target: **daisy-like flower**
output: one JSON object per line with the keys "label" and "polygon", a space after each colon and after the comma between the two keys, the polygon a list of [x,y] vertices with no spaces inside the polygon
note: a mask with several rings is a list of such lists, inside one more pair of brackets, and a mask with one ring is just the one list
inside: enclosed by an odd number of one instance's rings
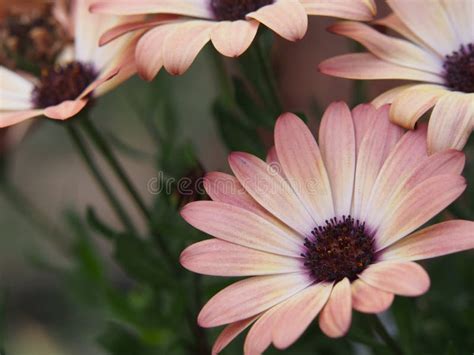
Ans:
{"label": "daisy-like flower", "polygon": [[120,20],[116,17],[93,15],[89,13],[90,0],[75,0],[72,5],[70,18],[65,18],[63,12],[59,11],[57,13],[61,22],[69,25],[74,37],[74,46],[65,50],[58,64],[52,68],[45,68],[39,78],[23,73],[10,70],[0,65],[0,127],[10,126],[31,118],[43,115],[49,118],[59,120],[65,120],[75,115],[84,108],[91,99],[107,92],[128,78],[136,72],[133,56],[134,51],[133,40],[129,35],[108,46],[99,49],[98,44],[101,31],[117,24]]}
{"label": "daisy-like flower", "polygon": [[[109,0],[95,3],[90,10],[94,12],[119,15],[154,14],[159,17],[139,22],[133,22],[113,29],[104,35],[101,43],[106,43],[125,33],[139,29],[149,29],[139,42],[136,51],[136,58],[139,74],[146,80],[152,80],[162,67],[172,74],[179,75],[187,70],[203,47],[210,41],[221,54],[231,57],[237,57],[248,49],[255,37],[260,24],[265,25],[287,40],[294,41],[302,38],[306,33],[309,15],[324,15],[356,20],[370,20],[376,11],[373,0],[137,0],[133,1],[117,0]],[[172,17],[165,17],[166,13]]]}
{"label": "daisy-like flower", "polygon": [[418,119],[433,107],[428,130],[428,145],[430,153],[450,148],[461,150],[466,143],[474,127],[474,2],[469,0],[387,0],[394,13],[375,23],[390,28],[407,39],[401,39],[385,35],[364,24],[351,22],[344,22],[330,27],[332,32],[352,38],[366,47],[372,53],[357,53],[342,55],[325,61],[318,66],[322,72],[330,75],[354,79],[401,79],[417,81],[421,83],[400,86],[383,94],[374,101],[374,104],[393,103],[390,114],[392,121],[408,129],[413,129]]}
{"label": "daisy-like flower", "polygon": [[192,271],[207,275],[226,276],[253,276],[230,285],[210,299],[198,316],[198,323],[205,328],[228,324],[214,344],[213,353],[218,353],[237,335],[252,324],[245,341],[245,354],[260,354],[272,343],[279,349],[287,348],[298,338],[318,315],[321,330],[330,337],[342,337],[350,328],[352,309],[368,313],[382,312],[390,306],[395,295],[418,296],[426,292],[430,285],[429,274],[415,261],[474,248],[474,221],[450,220],[414,232],[458,197],[467,186],[461,174],[464,164],[464,154],[453,149],[428,156],[426,152],[426,125],[405,133],[388,119],[388,105],[377,110],[371,105],[361,105],[351,112],[344,103],[334,103],[325,112],[319,132],[319,147],[306,125],[293,114],[284,114],[277,121],[275,131],[275,145],[265,162],[249,154],[238,152],[230,155],[229,164],[235,176],[219,173],[210,173],[205,180],[206,191],[213,201],[192,202],[182,209],[182,217],[196,228],[215,237],[192,245],[182,252],[181,265]]}

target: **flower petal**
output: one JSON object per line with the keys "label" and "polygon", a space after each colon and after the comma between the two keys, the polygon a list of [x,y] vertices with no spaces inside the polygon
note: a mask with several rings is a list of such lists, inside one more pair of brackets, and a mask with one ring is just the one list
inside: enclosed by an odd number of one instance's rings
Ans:
{"label": "flower petal", "polygon": [[275,146],[274,146],[267,152],[266,162],[272,169],[273,171],[281,176],[285,179],[286,179],[282,166],[277,154]]}
{"label": "flower petal", "polygon": [[248,49],[255,37],[259,26],[259,22],[251,20],[249,21],[240,20],[236,21],[223,21],[218,23],[213,29],[211,33],[211,39],[214,46],[221,54],[230,57],[238,57]]}
{"label": "flower petal", "polygon": [[381,254],[382,260],[391,260],[412,261],[431,258],[471,249],[474,249],[474,221],[452,220],[434,225],[423,229],[403,239],[383,250]]}
{"label": "flower petal", "polygon": [[185,16],[207,18],[212,18],[212,14],[210,9],[208,6],[208,0],[182,0],[178,1],[174,0],[162,0],[158,1],[150,0],[133,0],[135,1],[117,0],[112,1],[101,1],[94,4],[90,7],[91,12],[109,14],[130,16],[130,15],[158,13],[183,15]]}
{"label": "flower petal", "polygon": [[426,84],[419,84],[411,87],[403,91],[396,96],[393,101],[390,112],[390,117],[393,122],[407,129],[414,129],[415,125],[419,118],[435,105],[440,98],[448,92],[443,86]]}
{"label": "flower petal", "polygon": [[213,346],[212,351],[212,355],[216,355],[222,351],[225,347],[243,331],[255,321],[259,316],[254,316],[228,325],[220,334],[216,340]]}
{"label": "flower petal", "polygon": [[370,52],[379,58],[388,62],[405,67],[416,69],[436,74],[443,72],[443,62],[441,58],[415,45],[408,41],[385,35],[362,23],[345,21],[338,23],[330,27],[328,31],[351,38],[357,41],[367,48]]}
{"label": "flower petal", "polygon": [[164,66],[169,73],[173,75],[181,75],[189,68],[194,60],[205,45],[209,42],[212,30],[215,24],[214,22],[208,21],[195,20],[184,22],[179,24],[168,34],[164,40],[162,52]]}
{"label": "flower petal", "polygon": [[256,201],[271,213],[303,236],[307,236],[316,225],[312,218],[286,181],[281,176],[277,174],[265,163],[256,157],[246,153],[232,153],[229,157],[229,163],[235,175],[246,190]]}
{"label": "flower petal", "polygon": [[219,276],[250,276],[276,274],[304,271],[302,259],[288,257],[259,251],[217,239],[210,239],[191,245],[182,252],[180,258],[180,263],[187,269],[201,274]]}
{"label": "flower petal", "polygon": [[346,278],[337,283],[332,290],[329,300],[319,316],[319,324],[322,331],[328,336],[332,338],[336,338],[344,336],[349,330],[352,318],[352,305],[351,286],[350,281]]}
{"label": "flower petal", "polygon": [[377,116],[375,122],[373,122],[361,143],[357,162],[351,215],[356,218],[364,219],[368,214],[369,203],[371,195],[375,182],[384,163],[388,156],[402,136],[403,130],[399,127],[391,123],[388,116],[389,106],[387,105],[376,111]]}
{"label": "flower petal", "polygon": [[413,262],[388,262],[381,262],[371,265],[358,276],[368,284],[378,289],[391,293],[404,296],[418,296],[423,294],[429,289],[430,283],[429,277],[425,270],[419,265]]}
{"label": "flower petal", "polygon": [[414,86],[414,84],[406,84],[408,85],[404,85],[393,88],[387,91],[386,91],[375,98],[371,103],[377,108],[378,108],[386,104],[392,104],[395,98],[401,93],[405,90]]}
{"label": "flower petal", "polygon": [[428,148],[431,153],[451,148],[459,150],[462,150],[466,143],[474,127],[474,94],[467,94],[456,92],[451,92],[443,96],[437,103],[431,116],[428,128]]}
{"label": "flower petal", "polygon": [[198,322],[201,327],[213,327],[238,321],[253,316],[270,308],[285,300],[309,286],[313,281],[306,275],[299,273],[289,274],[265,276],[258,276],[236,282],[222,290],[208,301],[201,311],[198,317]]}
{"label": "flower petal", "polygon": [[360,279],[358,279],[353,282],[351,286],[352,294],[352,305],[354,309],[360,312],[367,313],[380,313],[388,309],[392,303],[394,299],[394,294],[373,287],[366,283]]}
{"label": "flower petal", "polygon": [[324,306],[329,298],[332,288],[332,284],[322,283],[318,283],[305,289],[289,299],[282,306],[277,319],[273,322],[273,342],[278,349],[286,349],[298,339],[313,321]]}
{"label": "flower petal", "polygon": [[353,109],[352,112],[354,127],[356,143],[356,151],[358,155],[361,143],[363,139],[367,133],[372,131],[372,127],[376,120],[376,107],[371,104],[360,104]]}
{"label": "flower petal", "polygon": [[[317,144],[313,136],[304,122],[293,114],[288,113],[283,115],[276,121],[275,132],[275,147],[285,175],[289,183],[301,202],[317,224],[324,223],[325,220],[334,217],[334,211],[331,194],[331,188],[321,155]],[[316,226],[314,222],[309,226],[313,228]],[[288,207],[281,206],[285,211]]]}
{"label": "flower petal", "polygon": [[393,64],[385,61],[369,53],[353,53],[338,56],[328,59],[319,64],[319,70],[325,74],[340,77],[365,80],[384,79],[401,79],[430,82],[443,84],[444,80],[441,76],[423,71]]}
{"label": "flower petal", "polygon": [[49,107],[44,109],[44,115],[49,118],[57,120],[65,120],[71,118],[77,114],[87,105],[88,101],[87,99],[79,99],[77,100],[73,100],[65,101],[57,105]]}
{"label": "flower petal", "polygon": [[177,25],[173,24],[159,26],[149,31],[142,36],[139,41],[136,48],[136,58],[138,74],[145,80],[150,81],[155,77],[163,65],[163,44],[165,39]]}
{"label": "flower petal", "polygon": [[450,19],[450,23],[455,31],[460,43],[466,45],[473,42],[474,35],[474,29],[472,24],[474,11],[474,3],[470,0],[458,0],[454,1],[448,0],[441,0],[442,5]]}
{"label": "flower petal", "polygon": [[2,66],[0,66],[0,111],[13,110],[28,110],[32,109],[32,92],[34,89],[34,83],[21,75]]}
{"label": "flower petal", "polygon": [[[391,13],[385,17],[377,20],[373,21],[374,24],[384,26],[394,31],[413,42],[422,47],[429,49],[429,46],[425,43],[414,33],[403,23],[395,13]],[[442,56],[439,57],[442,58]]]}
{"label": "flower petal", "polygon": [[218,202],[210,201],[197,201],[187,205],[182,209],[181,214],[185,220],[196,228],[217,238],[254,249],[287,256],[300,257],[302,246],[302,239],[285,233],[285,231],[280,229],[275,225],[263,218],[249,211],[242,208]]}
{"label": "flower petal", "polygon": [[42,115],[44,110],[42,108],[37,110],[27,110],[7,112],[0,112],[0,128],[3,128],[17,124],[29,119]]}
{"label": "flower petal", "polygon": [[397,241],[425,223],[450,204],[458,197],[462,194],[466,187],[466,181],[462,176],[454,175],[439,175],[426,179],[406,194],[406,196],[400,201],[398,205],[392,207],[392,212],[389,220],[385,221],[377,232],[376,238],[378,250],[382,249],[387,246]]}
{"label": "flower petal", "polygon": [[360,21],[370,21],[376,15],[376,7],[374,2],[370,0],[300,0],[309,15],[338,17],[342,18]]}
{"label": "flower petal", "polygon": [[246,17],[254,19],[268,27],[282,37],[290,41],[294,41],[302,39],[307,31],[308,19],[306,12],[299,0],[277,0],[275,3],[262,7],[256,11],[246,15]]}
{"label": "flower petal", "polygon": [[[343,102],[337,102],[330,105],[325,112],[322,119],[319,132],[319,141],[321,149],[321,153],[329,177],[334,205],[334,215],[324,218],[329,219],[333,217],[341,217],[350,213],[352,199],[355,170],[356,152],[354,126],[351,113],[347,105]],[[319,194],[317,194],[317,199],[322,203]],[[300,149],[297,154],[301,151],[305,149]],[[303,169],[307,168],[307,166],[303,166]]]}
{"label": "flower petal", "polygon": [[450,23],[448,16],[440,1],[431,1],[427,7],[425,0],[387,0],[388,4],[409,29],[418,36],[434,50],[443,56],[452,52],[453,48],[458,48],[460,44],[457,38],[454,30]]}

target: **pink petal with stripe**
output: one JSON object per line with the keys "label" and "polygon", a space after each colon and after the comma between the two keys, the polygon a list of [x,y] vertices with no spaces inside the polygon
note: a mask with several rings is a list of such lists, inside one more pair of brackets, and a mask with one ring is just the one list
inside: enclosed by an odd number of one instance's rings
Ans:
{"label": "pink petal with stripe", "polygon": [[180,262],[186,269],[201,274],[219,276],[249,276],[278,274],[304,271],[303,263],[300,258],[293,258],[259,251],[217,239],[211,239],[196,243],[188,247],[181,253]]}
{"label": "pink petal with stripe", "polygon": [[29,119],[43,115],[44,111],[42,108],[37,110],[28,110],[8,112],[0,112],[0,128],[3,128],[15,125]]}
{"label": "pink petal with stripe", "polygon": [[246,17],[254,19],[266,26],[282,37],[290,41],[294,41],[302,39],[306,33],[308,24],[308,18],[305,10],[299,0],[277,0],[275,3],[262,7],[256,11],[246,15]]}
{"label": "pink petal with stripe", "polygon": [[196,228],[217,238],[236,244],[259,250],[277,254],[296,257],[300,257],[302,246],[302,240],[299,236],[295,238],[265,219],[245,209],[223,203],[211,201],[197,201],[189,204],[184,207],[181,212],[182,217],[190,224]]}
{"label": "pink petal with stripe", "polygon": [[336,338],[344,336],[349,330],[352,318],[352,305],[351,286],[350,282],[346,277],[335,285],[332,291],[328,301],[321,313],[319,319],[319,325],[322,331],[328,336],[332,338]]}
{"label": "pink petal with stripe", "polygon": [[65,101],[57,105],[45,108],[43,113],[46,117],[57,120],[65,120],[71,118],[77,114],[87,105],[88,101],[87,99],[81,99],[75,100]]}
{"label": "pink petal with stripe", "polygon": [[376,13],[376,7],[374,1],[370,0],[317,0],[319,1],[311,0],[300,0],[309,15],[338,17],[342,18],[360,21],[370,21]]}
{"label": "pink petal with stripe", "polygon": [[372,286],[381,290],[403,296],[419,296],[427,292],[430,286],[430,280],[428,275],[424,269],[419,265],[413,262],[382,262],[371,265],[365,270],[359,276],[363,281]]}
{"label": "pink petal with stripe", "polygon": [[257,276],[237,282],[227,287],[218,293],[208,301],[201,311],[198,317],[198,322],[201,327],[213,327],[238,321],[253,316],[266,310],[289,298],[309,286],[313,281],[307,275],[299,273],[289,274],[265,276]]}
{"label": "pink petal with stripe", "polygon": [[372,131],[372,127],[376,120],[376,107],[371,104],[361,104],[356,106],[352,111],[356,143],[356,150],[357,154],[358,154],[361,143],[364,137],[367,133]]}
{"label": "pink petal with stripe", "polygon": [[[325,112],[322,119],[319,132],[319,141],[321,149],[321,154],[326,167],[330,182],[334,207],[334,215],[326,219],[350,214],[355,173],[356,153],[354,126],[351,113],[347,105],[341,101],[330,105]],[[316,198],[320,198],[319,193]]]}
{"label": "pink petal with stripe", "polygon": [[236,21],[223,21],[218,23],[213,29],[211,33],[211,40],[215,48],[222,54],[229,57],[237,57],[244,53],[249,48],[257,33],[259,22],[252,20],[248,21],[242,20]]}
{"label": "pink petal with stripe", "polygon": [[449,254],[466,250],[470,250],[474,248],[474,221],[453,220],[440,223],[423,229],[401,240],[382,251],[381,256],[382,260],[390,260],[413,261],[431,258]]}
{"label": "pink petal with stripe", "polygon": [[388,309],[391,305],[394,299],[394,294],[389,292],[383,291],[377,288],[371,286],[360,279],[358,279],[353,282],[351,286],[352,294],[352,305],[354,309],[360,312],[367,313],[380,313]]}
{"label": "pink petal with stripe", "polygon": [[[295,115],[287,113],[282,115],[277,121],[275,128],[275,145],[279,161],[280,161],[285,175],[289,183],[301,202],[317,224],[324,223],[325,220],[334,217],[334,211],[331,194],[331,188],[323,161],[317,144],[313,136],[304,122]],[[280,206],[285,209],[289,206]],[[312,229],[317,225],[313,224]]]}
{"label": "pink petal with stripe", "polygon": [[254,316],[228,325],[220,334],[216,340],[213,346],[212,351],[212,355],[217,355],[228,345],[242,332],[254,322],[259,316]]}
{"label": "pink petal with stripe", "polygon": [[325,60],[319,64],[319,69],[322,73],[338,77],[363,80],[392,79],[399,79],[410,80],[443,84],[444,80],[441,76],[428,72],[402,66],[387,62],[369,53],[353,53],[338,56]]}
{"label": "pink petal with stripe", "polygon": [[267,164],[256,157],[246,153],[232,153],[229,157],[229,163],[236,177],[249,194],[261,205],[271,213],[292,228],[304,236],[308,235],[315,226],[315,222],[302,203],[298,198],[292,189],[284,179],[273,171]]}

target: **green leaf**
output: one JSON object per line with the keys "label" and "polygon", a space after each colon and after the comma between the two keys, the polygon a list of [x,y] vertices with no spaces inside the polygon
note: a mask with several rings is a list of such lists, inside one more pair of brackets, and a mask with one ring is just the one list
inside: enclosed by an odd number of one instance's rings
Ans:
{"label": "green leaf", "polygon": [[114,240],[118,237],[120,233],[109,226],[104,222],[100,220],[95,211],[92,207],[88,207],[87,209],[86,216],[87,221],[90,226],[96,231],[108,239]]}

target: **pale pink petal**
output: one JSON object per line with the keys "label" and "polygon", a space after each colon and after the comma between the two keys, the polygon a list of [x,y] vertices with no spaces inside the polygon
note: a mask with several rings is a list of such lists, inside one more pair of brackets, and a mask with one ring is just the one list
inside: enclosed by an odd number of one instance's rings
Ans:
{"label": "pale pink petal", "polygon": [[[319,142],[321,149],[321,153],[326,167],[330,182],[334,207],[334,217],[339,217],[350,214],[355,172],[356,152],[354,126],[351,113],[347,105],[343,102],[337,102],[331,104],[324,113],[321,123],[319,133]],[[295,152],[297,156],[304,152],[304,147]],[[316,199],[319,203],[323,203],[320,199],[320,195],[316,194]],[[308,170],[308,167],[303,165],[302,168]]]}
{"label": "pale pink petal", "polygon": [[157,15],[150,19],[146,20],[143,19],[138,21],[123,23],[111,28],[104,33],[100,38],[99,43],[100,46],[103,46],[131,32],[139,30],[151,29],[152,28],[179,18],[179,17],[172,15]]}
{"label": "pale pink petal", "polygon": [[266,158],[266,163],[273,169],[274,173],[278,174],[281,176],[285,179],[286,179],[281,163],[279,160],[275,146],[273,146],[268,152]]}
{"label": "pale pink petal", "polygon": [[471,0],[458,0],[454,1],[450,0],[441,0],[441,2],[450,19],[451,24],[455,31],[460,43],[465,45],[471,43],[474,38],[473,16],[474,12],[474,2]]}
{"label": "pale pink petal", "polygon": [[[317,144],[315,139],[304,122],[292,113],[285,113],[277,120],[275,128],[275,147],[285,175],[289,183],[301,202],[317,224],[321,224],[326,220],[334,217],[334,209],[331,194],[331,189],[326,170]],[[289,205],[280,207],[287,211]],[[309,227],[316,227],[314,221]]]}
{"label": "pale pink petal", "polygon": [[380,225],[392,206],[388,203],[393,196],[402,189],[403,184],[417,166],[424,160],[428,158],[426,147],[426,125],[420,125],[416,130],[410,131],[404,134],[385,161],[375,182],[372,191],[366,215],[363,219],[375,229]]}
{"label": "pale pink petal", "polygon": [[416,84],[406,84],[408,85],[404,85],[396,87],[387,91],[386,91],[375,98],[371,103],[377,108],[378,108],[386,104],[392,104],[394,100],[399,94],[403,92],[407,89],[412,87]]}
{"label": "pale pink petal", "polygon": [[354,309],[360,312],[367,313],[380,313],[388,309],[392,303],[394,299],[393,293],[390,293],[371,286],[360,279],[358,279],[353,282],[351,286],[352,294],[352,305]]}
{"label": "pale pink petal", "polygon": [[381,19],[373,21],[373,23],[377,25],[381,25],[389,28],[406,38],[422,47],[430,48],[414,33],[403,23],[395,13],[392,13],[387,16]]}
{"label": "pale pink petal", "polygon": [[329,28],[331,32],[351,38],[359,42],[369,50],[373,54],[379,58],[393,64],[428,72],[438,74],[443,72],[443,62],[441,58],[411,43],[411,42],[382,34],[366,24],[355,22],[350,22],[346,21],[335,24]]}
{"label": "pale pink petal", "polygon": [[90,95],[95,90],[102,85],[113,78],[119,73],[120,69],[121,68],[115,68],[112,70],[107,72],[102,75],[98,76],[100,77],[94,81],[79,95],[78,99],[83,99]]}
{"label": "pale pink petal", "polygon": [[31,94],[34,88],[34,83],[26,77],[19,74],[0,65],[0,111],[15,110],[28,110],[32,109]]}
{"label": "pale pink petal", "polygon": [[351,216],[362,219],[369,214],[368,209],[371,195],[375,182],[384,163],[390,153],[403,135],[403,130],[399,127],[391,123],[388,116],[389,106],[387,105],[377,110],[375,122],[372,123],[360,144],[355,176],[355,180]]}
{"label": "pale pink petal", "polygon": [[246,190],[256,201],[271,213],[292,228],[304,236],[308,235],[315,227],[315,223],[311,216],[304,207],[303,203],[299,199],[285,180],[273,171],[271,167],[256,157],[246,153],[232,153],[229,157],[229,163],[235,175]]}
{"label": "pale pink petal", "polygon": [[289,274],[265,276],[258,276],[243,280],[235,283],[222,290],[208,301],[201,311],[198,317],[198,322],[201,327],[213,327],[238,321],[253,316],[266,310],[296,294],[310,285],[314,281],[307,275],[299,273]]}
{"label": "pale pink petal", "polygon": [[145,80],[150,81],[155,77],[163,65],[163,44],[166,37],[176,28],[177,24],[168,24],[166,25],[159,26],[149,31],[142,36],[138,42],[135,53],[138,74]]}
{"label": "pale pink petal", "polygon": [[398,205],[395,204],[390,206],[391,212],[389,219],[384,221],[377,232],[377,247],[379,250],[391,244],[410,233],[428,221],[459,197],[466,188],[466,181],[462,176],[454,175],[439,175],[427,179],[419,184],[405,195]]}
{"label": "pale pink petal", "polygon": [[353,118],[354,127],[356,143],[356,152],[358,152],[363,139],[367,133],[372,131],[372,127],[376,120],[376,107],[371,104],[360,104],[354,108],[351,113]]}
{"label": "pale pink petal", "polygon": [[193,17],[212,18],[212,14],[208,4],[208,0],[182,0],[178,1],[174,0],[162,0],[158,1],[152,0],[135,0],[131,1],[121,0],[98,1],[90,7],[91,12],[109,14],[130,16],[130,15],[158,13],[183,15]]}
{"label": "pale pink petal", "polygon": [[400,79],[420,81],[430,82],[444,84],[444,79],[439,75],[427,72],[393,64],[378,58],[374,55],[369,53],[353,53],[338,56],[328,59],[319,64],[319,70],[325,74],[345,78],[366,80],[389,79]]}
{"label": "pale pink petal", "polygon": [[391,260],[412,261],[431,258],[472,249],[474,248],[474,221],[452,220],[434,225],[423,229],[401,240],[382,251],[381,256],[382,260]]}
{"label": "pale pink petal", "polygon": [[425,270],[419,265],[413,262],[393,262],[382,262],[371,265],[358,276],[365,282],[370,285],[381,290],[403,296],[418,296],[423,294],[429,289],[430,283],[429,277]]}
{"label": "pale pink petal", "polygon": [[425,114],[428,110],[432,108],[441,97],[447,93],[447,90],[443,86],[426,84],[419,84],[411,87],[401,92],[394,98],[390,113],[390,117],[393,122],[407,129],[413,129],[419,118]]}
{"label": "pale pink petal", "polygon": [[44,111],[44,115],[49,118],[57,120],[65,120],[71,118],[77,114],[87,105],[88,101],[87,99],[79,99],[77,100],[73,100],[65,101],[57,105],[45,108]]}
{"label": "pale pink petal", "polygon": [[266,253],[231,243],[216,239],[210,239],[191,245],[182,252],[180,258],[180,263],[187,269],[194,272],[207,275],[222,276],[249,276],[278,274],[304,271],[303,263],[300,258],[293,258],[270,253]]}
{"label": "pale pink petal", "polygon": [[309,15],[338,17],[342,18],[360,21],[370,21],[376,13],[376,7],[374,1],[370,0],[300,0]]}
{"label": "pale pink petal", "polygon": [[298,339],[316,317],[324,306],[329,298],[332,288],[332,284],[324,283],[317,283],[300,292],[286,301],[279,312],[278,317],[273,323],[273,342],[278,349],[286,349]]}
{"label": "pale pink petal", "polygon": [[220,334],[216,340],[213,346],[212,351],[212,355],[217,355],[239,335],[243,331],[255,321],[259,316],[254,316],[228,325],[224,329]]}
{"label": "pale pink petal", "polygon": [[453,48],[458,48],[460,44],[457,38],[454,30],[450,23],[448,16],[440,1],[431,1],[428,7],[425,0],[387,0],[389,5],[409,29],[418,36],[434,50],[443,56],[452,52]]}
{"label": "pale pink petal", "polygon": [[251,20],[249,21],[240,20],[236,21],[223,21],[218,23],[213,29],[211,33],[211,39],[214,46],[221,54],[230,57],[238,57],[248,49],[255,37],[259,26],[259,22]]}
{"label": "pale pink petal", "polygon": [[451,92],[441,97],[433,109],[428,128],[428,149],[430,153],[440,151],[451,148],[459,150],[463,149],[468,139],[474,128],[474,94],[468,94],[457,92]]}
{"label": "pale pink petal", "polygon": [[29,119],[42,115],[44,110],[42,108],[37,110],[27,110],[7,112],[0,112],[0,128],[3,128],[17,124]]}
{"label": "pale pink petal", "polygon": [[351,286],[350,282],[346,277],[343,280],[338,282],[334,287],[327,303],[320,314],[319,321],[319,325],[322,331],[328,336],[332,338],[336,338],[344,336],[349,330],[352,318],[352,303]]}
{"label": "pale pink petal", "polygon": [[286,302],[282,302],[268,310],[257,320],[250,330],[245,340],[244,347],[244,355],[261,355],[270,345],[272,341],[272,334],[273,328],[275,321],[279,318],[279,314],[282,308]]}
{"label": "pale pink petal", "polygon": [[194,60],[205,45],[209,42],[212,30],[216,24],[216,23],[208,21],[194,20],[181,23],[174,28],[166,37],[163,44],[163,62],[164,66],[169,73],[173,75],[181,75],[189,68]]}
{"label": "pale pink petal", "polygon": [[307,30],[308,22],[308,17],[306,12],[299,0],[278,0],[274,3],[263,7],[254,12],[247,14],[247,18],[252,18],[263,24],[275,32],[282,37],[288,40],[293,41],[299,40],[303,38]]}
{"label": "pale pink petal", "polygon": [[233,243],[262,251],[283,255],[296,257],[300,257],[302,247],[301,238],[286,234],[286,231],[281,229],[276,225],[257,215],[245,209],[223,203],[211,201],[197,201],[187,205],[182,209],[181,214],[185,220],[196,228],[217,238]]}

